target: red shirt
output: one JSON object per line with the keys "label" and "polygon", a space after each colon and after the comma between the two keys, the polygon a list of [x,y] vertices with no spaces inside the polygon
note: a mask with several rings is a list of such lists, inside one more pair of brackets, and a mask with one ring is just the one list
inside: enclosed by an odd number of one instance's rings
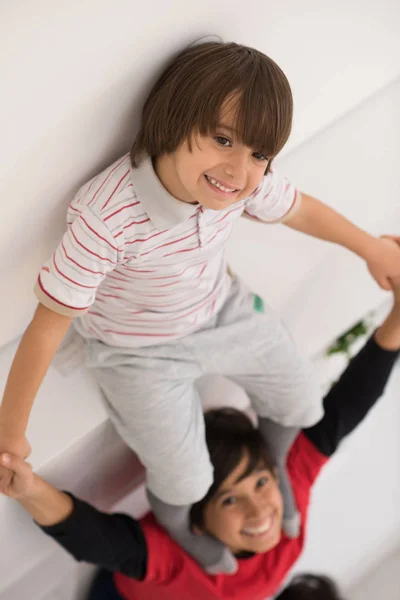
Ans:
{"label": "red shirt", "polygon": [[288,460],[288,470],[299,510],[302,517],[302,526],[299,538],[293,540],[288,538],[283,534],[278,545],[268,552],[244,559],[238,559],[239,570],[233,575],[208,575],[184,550],[179,547],[157,523],[152,514],[148,514],[141,522],[148,549],[147,573],[144,580],[138,581],[118,573],[114,573],[114,582],[121,596],[127,600],[262,600],[276,593],[283,582],[288,572],[301,554],[304,543],[311,488],[322,467],[329,460],[301,433],[291,449]]}

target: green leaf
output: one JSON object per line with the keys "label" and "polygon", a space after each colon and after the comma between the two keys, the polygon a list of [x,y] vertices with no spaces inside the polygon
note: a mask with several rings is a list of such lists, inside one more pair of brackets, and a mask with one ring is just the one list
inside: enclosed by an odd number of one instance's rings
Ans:
{"label": "green leaf", "polygon": [[343,353],[349,355],[351,347],[358,338],[367,334],[368,332],[368,325],[364,320],[360,320],[362,321],[357,322],[353,327],[344,333],[329,347],[326,352],[328,356],[338,353]]}

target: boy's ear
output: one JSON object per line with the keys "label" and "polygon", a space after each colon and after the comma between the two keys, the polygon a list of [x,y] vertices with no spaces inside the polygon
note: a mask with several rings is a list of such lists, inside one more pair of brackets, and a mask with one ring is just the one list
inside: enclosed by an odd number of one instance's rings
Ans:
{"label": "boy's ear", "polygon": [[205,535],[204,531],[197,526],[193,526],[192,529],[193,533],[196,535],[201,536]]}

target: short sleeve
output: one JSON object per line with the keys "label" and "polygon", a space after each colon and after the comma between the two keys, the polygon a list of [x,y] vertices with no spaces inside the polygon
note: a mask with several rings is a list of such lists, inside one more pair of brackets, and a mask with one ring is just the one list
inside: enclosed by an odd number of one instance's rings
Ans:
{"label": "short sleeve", "polygon": [[301,202],[301,193],[284,177],[280,176],[276,170],[271,170],[263,179],[261,183],[251,195],[246,199],[245,204],[244,214],[252,218],[268,223],[281,223],[285,222],[297,212]]}
{"label": "short sleeve", "polygon": [[39,274],[35,289],[35,293],[40,303],[57,313],[69,316],[77,316],[82,314],[94,303],[97,289],[108,273],[112,271],[123,257],[123,248],[117,245],[116,241],[104,221],[90,207],[86,206],[69,225],[67,230],[52,256],[43,266]]}

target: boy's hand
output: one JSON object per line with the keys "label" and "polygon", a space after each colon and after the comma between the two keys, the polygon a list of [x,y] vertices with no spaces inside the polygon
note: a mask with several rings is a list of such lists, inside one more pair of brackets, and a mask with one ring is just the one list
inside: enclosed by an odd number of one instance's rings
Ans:
{"label": "boy's hand", "polygon": [[370,256],[367,260],[367,265],[371,274],[380,287],[386,290],[392,290],[391,279],[400,277],[400,247],[399,243],[400,239],[394,236],[383,236],[382,238],[376,239],[371,250]]}
{"label": "boy's hand", "polygon": [[0,461],[1,467],[7,472],[8,478],[7,476],[8,484],[0,491],[5,495],[16,500],[28,497],[33,489],[35,476],[30,465],[21,458],[17,456],[6,453],[0,454]]}
{"label": "boy's hand", "polygon": [[[4,425],[0,421],[0,453],[8,453],[24,459],[28,457],[31,451],[31,447],[25,435],[21,436],[11,435]],[[11,480],[11,473],[9,469],[5,469],[0,462],[0,493],[5,493],[5,491],[10,484]]]}

